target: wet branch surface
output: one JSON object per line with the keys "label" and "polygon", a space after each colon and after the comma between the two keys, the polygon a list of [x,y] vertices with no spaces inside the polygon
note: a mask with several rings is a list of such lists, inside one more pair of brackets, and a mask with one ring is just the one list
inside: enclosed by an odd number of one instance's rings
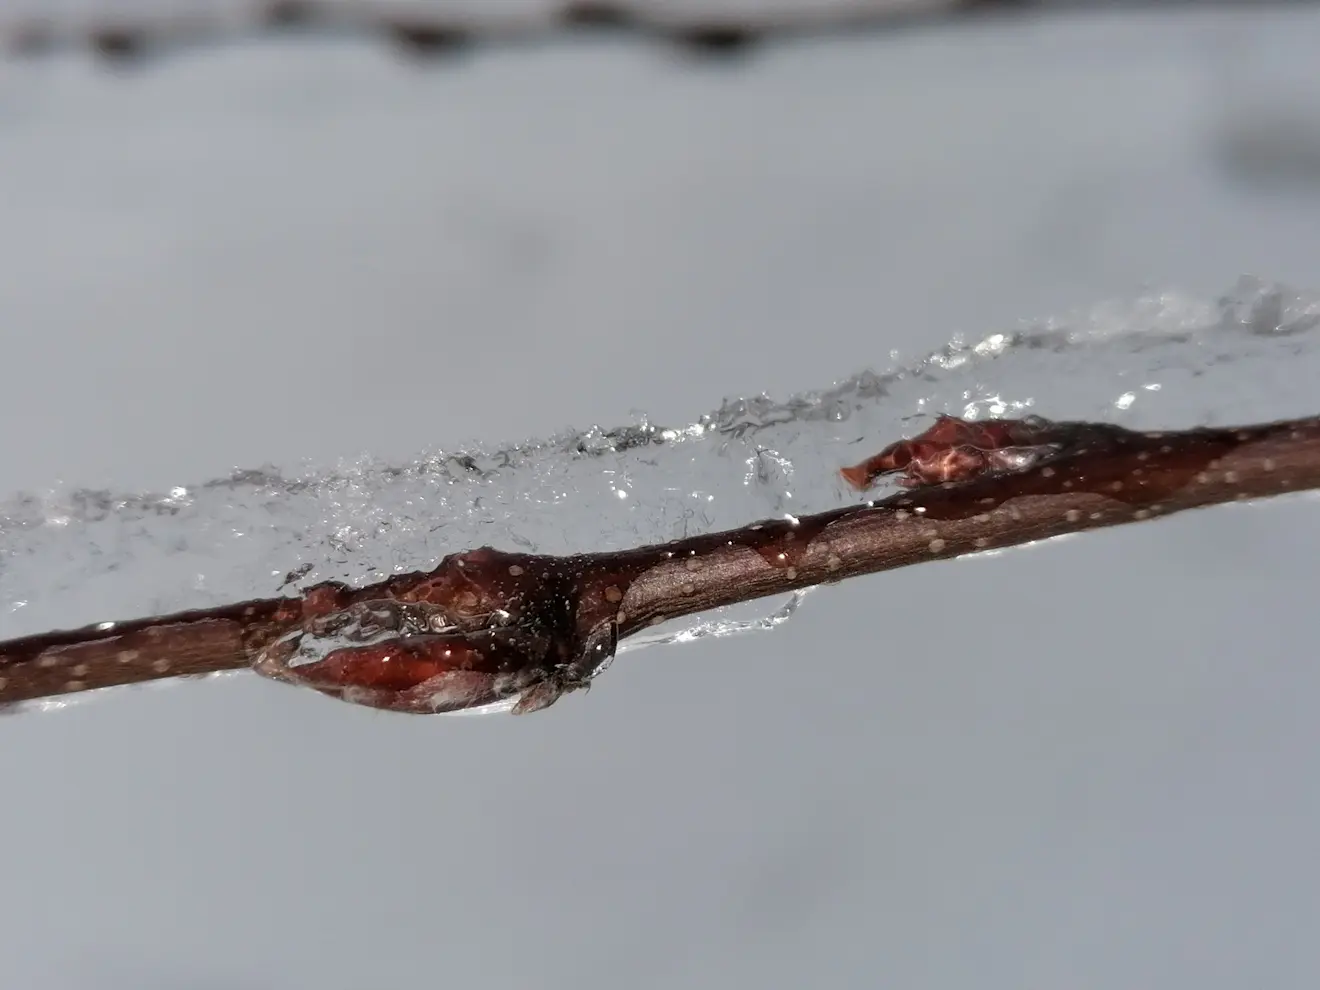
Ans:
{"label": "wet branch surface", "polygon": [[652,625],[711,609],[876,572],[1093,529],[1149,520],[1190,509],[1320,488],[1320,417],[1226,428],[1141,433],[1106,423],[1003,420],[974,423],[941,416],[931,428],[839,473],[857,490],[895,473],[901,490],[885,498],[808,516],[766,520],[731,530],[617,552],[552,556],[479,548],[448,555],[432,571],[401,574],[362,589],[326,582],[297,597],[256,600],[207,609],[30,636],[0,643],[0,705],[154,680],[249,668],[267,677],[372,708],[423,714],[496,706],[522,713],[545,708],[567,693],[587,686],[611,661],[619,640]]}

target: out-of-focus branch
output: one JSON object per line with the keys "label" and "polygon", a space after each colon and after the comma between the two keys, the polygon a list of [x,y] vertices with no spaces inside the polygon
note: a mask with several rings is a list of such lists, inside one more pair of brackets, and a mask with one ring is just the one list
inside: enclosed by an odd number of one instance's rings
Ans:
{"label": "out-of-focus branch", "polygon": [[1104,423],[1004,420],[977,424],[942,416],[931,429],[840,472],[849,483],[863,489],[885,474],[900,472],[903,489],[889,497],[810,516],[767,520],[730,530],[625,551],[555,557],[482,548],[449,555],[432,571],[399,575],[360,590],[332,582],[313,587],[299,598],[270,599],[0,642],[0,705],[124,684],[252,667],[263,675],[351,702],[406,713],[435,713],[504,703],[516,711],[534,711],[587,684],[612,660],[618,641],[649,626],[701,611],[852,577],[1077,532],[1153,519],[1194,508],[1320,488],[1320,417],[1228,428],[1143,433]]}
{"label": "out-of-focus branch", "polygon": [[623,0],[566,0],[541,12],[502,14],[498,2],[464,15],[425,3],[384,3],[379,0],[269,0],[228,16],[199,13],[87,16],[76,22],[37,14],[0,24],[0,35],[9,51],[31,54],[73,45],[86,47],[110,61],[123,62],[178,45],[230,40],[255,33],[350,34],[384,38],[412,56],[439,57],[481,44],[498,45],[536,43],[567,32],[607,32],[675,45],[698,55],[742,54],[760,41],[950,23],[1009,14],[1109,10],[1119,6],[1139,8],[1230,6],[1249,8],[1305,4],[1315,0],[1037,0],[854,0],[776,5],[764,12],[693,9],[694,5],[675,11],[662,4]]}

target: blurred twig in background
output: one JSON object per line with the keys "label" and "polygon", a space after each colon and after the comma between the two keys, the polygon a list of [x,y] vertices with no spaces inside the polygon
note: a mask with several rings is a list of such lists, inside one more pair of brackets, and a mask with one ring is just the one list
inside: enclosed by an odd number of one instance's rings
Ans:
{"label": "blurred twig in background", "polygon": [[480,45],[536,43],[570,32],[611,33],[673,45],[695,54],[720,56],[744,53],[761,41],[1002,18],[1008,15],[1126,8],[1233,7],[1244,9],[1311,4],[1316,0],[820,0],[813,2],[762,4],[757,8],[718,2],[672,4],[623,0],[559,0],[520,10],[515,4],[496,3],[464,9],[432,0],[386,3],[375,0],[270,0],[237,4],[213,0],[207,10],[180,10],[176,4],[148,13],[130,7],[59,17],[40,7],[31,13],[0,15],[0,42],[12,53],[29,55],[81,46],[112,62],[125,62],[180,45],[227,41],[262,33],[338,36],[355,35],[384,39],[413,57],[439,57]]}

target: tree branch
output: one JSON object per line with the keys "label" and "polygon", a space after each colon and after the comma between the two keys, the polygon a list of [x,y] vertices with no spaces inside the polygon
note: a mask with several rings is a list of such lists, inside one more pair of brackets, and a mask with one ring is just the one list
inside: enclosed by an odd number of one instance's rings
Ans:
{"label": "tree branch", "polygon": [[[739,55],[764,40],[952,23],[985,16],[1083,9],[1144,8],[1158,5],[1152,0],[1104,0],[1058,5],[1038,0],[839,0],[759,12],[675,12],[637,0],[566,0],[541,12],[498,11],[474,16],[419,4],[402,6],[362,0],[268,0],[247,22],[237,26],[232,16],[205,15],[196,11],[150,17],[104,14],[74,28],[38,14],[0,28],[0,41],[13,51],[30,54],[47,51],[67,43],[83,44],[105,60],[122,63],[139,59],[160,48],[183,43],[223,39],[236,33],[236,26],[248,31],[341,34],[352,32],[383,37],[408,54],[420,57],[444,57],[477,45],[528,44],[564,31],[604,31],[671,44],[701,55]],[[1285,6],[1310,3],[1315,0],[1160,0],[1160,6]]]}
{"label": "tree branch", "polygon": [[652,625],[702,611],[860,575],[1083,531],[1147,520],[1194,508],[1320,488],[1320,417],[1228,428],[1143,433],[1104,423],[1003,420],[977,424],[943,416],[924,434],[891,445],[860,464],[840,469],[848,483],[863,489],[883,475],[899,472],[902,490],[886,498],[809,516],[767,520],[731,530],[618,552],[555,556],[508,552],[486,547],[449,555],[432,571],[398,575],[360,590],[333,582],[314,586],[298,598],[262,600],[0,642],[0,705],[113,686],[250,667],[265,676],[357,704],[410,713],[432,713],[495,705],[529,713],[589,684],[611,661],[619,640]]}

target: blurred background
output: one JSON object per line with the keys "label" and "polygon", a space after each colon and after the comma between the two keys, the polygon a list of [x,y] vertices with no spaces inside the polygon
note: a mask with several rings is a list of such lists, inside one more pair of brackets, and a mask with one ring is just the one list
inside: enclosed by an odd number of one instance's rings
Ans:
{"label": "blurred background", "polygon": [[[57,485],[162,490],[250,467],[505,441],[646,413],[661,423],[687,423],[729,395],[785,395],[1020,322],[1167,287],[1213,300],[1244,273],[1320,289],[1320,8],[1304,3],[1033,4],[678,0],[575,7],[573,30],[551,0],[394,4],[0,3],[0,318],[4,495]],[[623,657],[592,692],[530,719],[404,719],[346,707],[246,677],[123,694],[65,712],[0,721],[2,985],[18,988],[366,989],[427,984],[504,987],[1314,987],[1320,871],[1309,852],[1320,824],[1311,580],[1320,527],[1307,498],[1116,530],[986,561],[937,563],[819,591],[775,633]],[[0,613],[0,637],[136,613],[134,589],[121,588],[83,614],[52,601]]]}

